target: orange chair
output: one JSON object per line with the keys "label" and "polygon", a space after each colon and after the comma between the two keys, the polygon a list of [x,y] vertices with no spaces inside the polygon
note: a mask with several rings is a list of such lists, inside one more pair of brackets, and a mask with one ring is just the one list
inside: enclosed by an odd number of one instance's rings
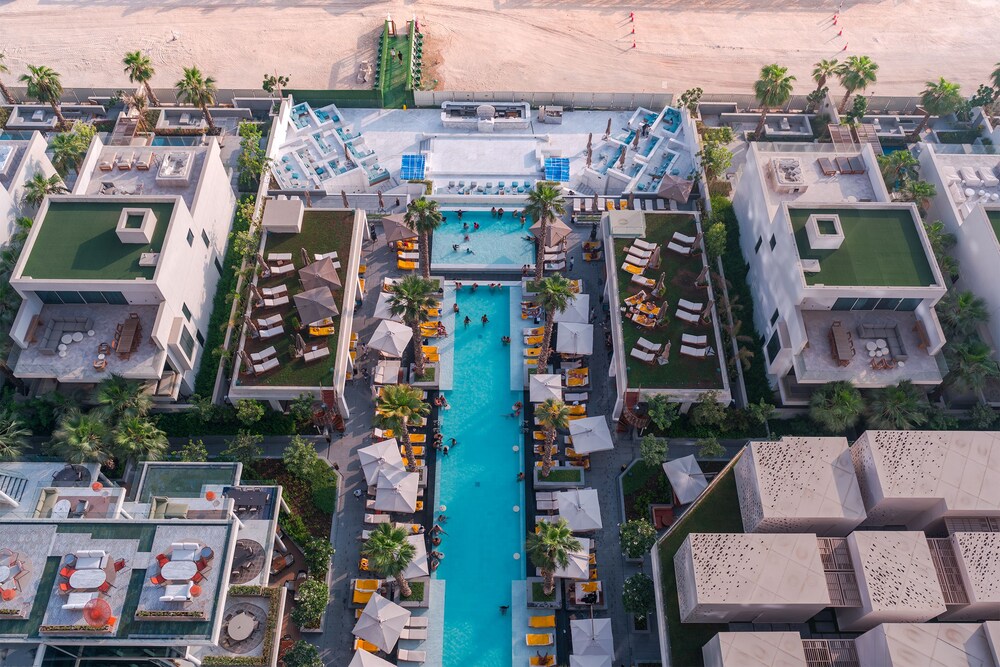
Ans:
{"label": "orange chair", "polygon": [[101,584],[98,588],[98,591],[102,593],[106,593],[110,591],[111,585],[109,582],[105,581],[105,582]]}
{"label": "orange chair", "polygon": [[60,582],[59,584],[59,588],[60,592],[68,593],[70,589],[68,582]]}
{"label": "orange chair", "polygon": [[120,571],[125,568],[126,562],[124,559],[120,559],[114,562],[114,569],[116,572]]}
{"label": "orange chair", "polygon": [[156,560],[160,567],[161,567],[170,560],[168,557],[163,554],[159,554],[156,556]]}
{"label": "orange chair", "polygon": [[199,572],[196,572],[192,578],[192,581],[197,584],[204,580],[204,576]]}
{"label": "orange chair", "polygon": [[150,578],[151,583],[158,586],[163,585],[166,583],[166,579],[159,575],[155,575]]}
{"label": "orange chair", "polygon": [[72,567],[64,567],[60,570],[59,575],[68,579],[75,571]]}

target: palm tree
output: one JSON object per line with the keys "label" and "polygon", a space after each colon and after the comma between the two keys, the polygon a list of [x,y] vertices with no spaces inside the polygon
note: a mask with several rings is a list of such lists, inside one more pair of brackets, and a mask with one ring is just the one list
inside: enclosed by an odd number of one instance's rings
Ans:
{"label": "palm tree", "polygon": [[916,170],[918,161],[909,150],[898,150],[886,155],[878,155],[877,159],[883,179],[887,187],[893,190],[898,190],[903,183],[916,177]]}
{"label": "palm tree", "polygon": [[555,443],[557,429],[568,429],[569,417],[569,408],[560,400],[550,398],[538,405],[535,410],[535,416],[545,435],[541,473],[542,477],[548,477],[552,466],[552,459],[551,450]]}
{"label": "palm tree", "polygon": [[762,108],[760,118],[754,134],[759,137],[764,126],[769,109],[773,107],[780,107],[786,104],[791,96],[795,77],[787,74],[787,67],[782,67],[776,64],[770,64],[761,68],[759,79],[754,84],[754,93]]}
{"label": "palm tree", "polygon": [[152,398],[142,390],[142,386],[139,382],[130,380],[116,374],[112,374],[100,382],[97,388],[97,399],[101,407],[102,413],[112,425],[127,417],[143,417],[147,415],[152,407]]}
{"label": "palm tree", "polygon": [[924,227],[930,244],[941,271],[946,278],[957,275],[959,271],[959,262],[950,254],[950,250],[956,245],[957,239],[954,234],[946,233],[944,223],[940,221],[924,222]]}
{"label": "palm tree", "polygon": [[48,448],[49,452],[69,463],[80,464],[93,462],[104,463],[111,458],[107,448],[108,442],[108,429],[101,417],[95,413],[84,414],[77,408],[73,408],[61,419]]}
{"label": "palm tree", "polygon": [[925,393],[908,380],[904,380],[895,385],[876,390],[867,406],[867,419],[869,428],[892,430],[909,430],[924,425],[928,419],[928,408]]}
{"label": "palm tree", "polygon": [[915,202],[922,216],[924,214],[929,203],[937,194],[936,189],[933,184],[922,180],[912,180],[905,183],[901,191],[902,199],[905,201]]}
{"label": "palm tree", "polygon": [[416,472],[416,462],[408,430],[408,426],[411,421],[423,418],[429,411],[429,406],[422,401],[422,391],[407,385],[387,385],[382,388],[378,401],[377,414],[383,423],[392,428],[403,444],[407,460],[407,469],[411,472]]}
{"label": "palm tree", "polygon": [[991,83],[992,87],[1000,94],[1000,62],[997,62],[995,68],[990,75]]}
{"label": "palm tree", "polygon": [[970,291],[957,292],[951,289],[940,301],[937,305],[936,310],[942,323],[948,332],[949,337],[963,338],[975,332],[979,325],[987,323],[989,319],[989,311],[985,301]]}
{"label": "palm tree", "polygon": [[31,431],[27,429],[12,411],[5,410],[0,413],[0,461],[7,460],[14,460],[20,457],[28,443],[28,439],[31,435]]}
{"label": "palm tree", "polygon": [[137,114],[136,118],[137,124],[137,130],[140,132],[148,132],[150,129],[146,115],[149,107],[147,95],[139,94],[127,96],[127,102]]}
{"label": "palm tree", "polygon": [[852,94],[859,90],[863,91],[870,85],[876,82],[879,67],[869,56],[849,56],[843,64],[837,73],[842,86],[847,90],[838,110],[843,113]]}
{"label": "palm tree", "polygon": [[424,355],[422,349],[422,340],[420,324],[425,315],[425,311],[431,308],[437,307],[438,303],[433,295],[435,291],[434,283],[420,276],[408,275],[392,287],[388,301],[391,313],[396,316],[400,316],[403,320],[412,330],[412,343],[415,359],[415,374],[417,378],[422,378],[424,373]]}
{"label": "palm tree", "polygon": [[947,115],[956,111],[964,103],[960,90],[960,85],[947,81],[944,77],[940,77],[938,82],[928,81],[920,96],[923,115],[921,122],[912,135],[917,138],[926,128],[932,115],[939,116]]}
{"label": "palm tree", "polygon": [[134,458],[138,460],[159,461],[170,445],[164,432],[148,419],[138,416],[126,416],[121,418],[113,433],[113,443],[116,454],[120,458]]}
{"label": "palm tree", "polygon": [[60,107],[60,99],[63,91],[59,73],[46,66],[39,66],[27,65],[29,73],[21,76],[19,80],[27,85],[27,95],[41,102],[49,104],[58,120],[60,128],[65,128],[67,124]]}
{"label": "palm tree", "polygon": [[195,66],[183,69],[184,74],[182,79],[175,84],[179,99],[192,105],[200,107],[210,128],[214,132],[216,128],[214,121],[208,107],[215,104],[216,82],[213,77],[205,77]]}
{"label": "palm tree", "polygon": [[442,224],[443,218],[437,201],[421,198],[410,202],[404,217],[405,224],[420,235],[419,242],[422,274],[425,280],[430,278],[429,253],[429,242],[431,234]]}
{"label": "palm tree", "polygon": [[368,559],[370,569],[383,577],[393,577],[397,583],[404,598],[410,596],[412,592],[408,583],[403,574],[412,561],[416,554],[416,547],[407,540],[408,535],[406,530],[388,523],[381,523],[371,533],[362,550],[362,555]]}
{"label": "palm tree", "polygon": [[529,192],[527,198],[528,202],[524,209],[524,213],[534,221],[542,223],[536,238],[537,249],[536,254],[535,281],[541,281],[544,269],[544,249],[547,226],[556,216],[562,216],[565,212],[565,202],[558,188],[538,181],[535,188]]}
{"label": "palm tree", "polygon": [[1000,369],[992,357],[992,351],[990,346],[978,340],[969,340],[945,347],[946,359],[950,370],[945,379],[946,385],[969,389],[977,392],[981,391],[989,380],[1000,377]]}
{"label": "palm tree", "polygon": [[864,402],[859,391],[849,382],[842,381],[828,383],[819,388],[813,395],[810,402],[810,417],[831,432],[842,432],[854,426],[863,412]]}
{"label": "palm tree", "polygon": [[[7,103],[16,105],[17,101],[13,96],[4,83],[0,80],[0,92],[4,97]],[[0,74],[5,74],[11,72],[5,62],[5,54],[0,51]]]}
{"label": "palm tree", "polygon": [[581,550],[581,545],[579,541],[573,534],[566,519],[561,518],[556,522],[538,522],[536,526],[536,532],[527,534],[526,545],[526,550],[534,566],[542,570],[543,587],[545,595],[551,595],[555,588],[554,573],[556,569],[568,567],[569,561],[569,554]]}
{"label": "palm tree", "polygon": [[145,90],[146,95],[154,107],[160,105],[149,83],[155,71],[152,65],[151,60],[148,56],[137,50],[133,52],[128,52],[123,59],[124,71],[129,77],[130,82],[142,84]]}
{"label": "palm tree", "polygon": [[812,78],[817,82],[816,91],[822,90],[826,86],[828,79],[838,74],[841,66],[838,60],[835,58],[833,59],[822,59],[814,65],[812,73]]}
{"label": "palm tree", "polygon": [[[68,191],[58,174],[47,177],[41,172],[37,172],[24,184],[24,192],[22,196],[22,202],[33,207],[38,207],[44,200],[46,196],[53,194],[60,194]],[[67,136],[63,134],[59,136]]]}
{"label": "palm tree", "polygon": [[556,275],[541,280],[537,284],[537,301],[546,314],[541,352],[537,361],[537,372],[544,372],[547,368],[547,363],[554,324],[554,315],[565,311],[575,296],[570,288],[571,282],[562,275]]}
{"label": "palm tree", "polygon": [[76,170],[89,148],[89,143],[82,142],[80,136],[74,132],[64,132],[54,136],[50,143],[53,153],[53,165],[60,174],[65,175],[72,170]]}

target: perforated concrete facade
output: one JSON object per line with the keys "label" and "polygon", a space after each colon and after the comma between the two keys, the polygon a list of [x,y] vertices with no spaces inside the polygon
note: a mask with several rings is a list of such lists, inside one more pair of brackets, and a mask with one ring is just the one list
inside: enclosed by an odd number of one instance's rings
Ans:
{"label": "perforated concrete facade", "polygon": [[943,618],[950,621],[1000,621],[1000,533],[976,532],[959,532],[951,535],[951,543],[956,556],[964,588],[969,600],[968,604],[955,607],[949,605],[948,612]]}
{"label": "perforated concrete facade", "polygon": [[846,438],[828,437],[786,437],[778,442],[752,442],[736,466],[736,479],[744,527],[747,532],[813,532],[822,536],[845,536],[865,519],[865,510]]}
{"label": "perforated concrete facade", "polygon": [[878,626],[855,639],[855,645],[862,667],[1000,667],[997,654],[990,644],[988,628],[984,624],[972,623],[892,623]]}
{"label": "perforated concrete facade", "polygon": [[801,637],[798,632],[722,632],[713,637],[702,649],[705,667],[808,667]]}
{"label": "perforated concrete facade", "polygon": [[866,431],[850,448],[867,514],[866,526],[903,525],[910,529],[922,530],[938,522],[945,517],[978,516],[1000,517],[1000,432],[873,431]]}

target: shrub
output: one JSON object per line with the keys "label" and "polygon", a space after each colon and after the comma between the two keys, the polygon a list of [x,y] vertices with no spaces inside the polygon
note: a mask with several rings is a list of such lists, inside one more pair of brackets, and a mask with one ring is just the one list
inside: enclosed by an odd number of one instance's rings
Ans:
{"label": "shrub", "polygon": [[719,222],[715,222],[710,225],[705,233],[704,239],[707,253],[711,259],[715,259],[721,256],[725,253],[727,240],[727,231],[724,223]]}
{"label": "shrub", "polygon": [[283,655],[281,659],[286,667],[323,667],[323,662],[316,647],[303,640],[299,640]]}
{"label": "shrub", "polygon": [[997,422],[998,416],[997,412],[987,404],[983,403],[978,403],[971,409],[969,417],[974,428],[983,430],[991,428]]}
{"label": "shrub", "polygon": [[697,155],[709,181],[717,180],[731,166],[733,154],[725,145],[714,141],[707,141]]}
{"label": "shrub", "polygon": [[326,465],[320,460],[312,443],[295,434],[290,440],[282,457],[286,467],[291,474],[304,481],[312,481],[317,475],[317,467]]}
{"label": "shrub", "polygon": [[311,535],[302,518],[296,514],[282,513],[279,518],[279,524],[287,536],[299,545],[304,545],[311,539]]}
{"label": "shrub", "polygon": [[695,444],[698,448],[698,456],[701,458],[720,458],[726,455],[726,449],[721,445],[715,437],[708,437],[697,440]]}
{"label": "shrub", "polygon": [[642,518],[627,521],[620,526],[620,537],[623,553],[629,558],[640,558],[649,552],[656,540],[656,530],[649,520]]}
{"label": "shrub", "polygon": [[201,439],[189,439],[187,444],[182,447],[178,454],[178,460],[185,462],[208,462],[208,454],[207,449]]}
{"label": "shrub", "polygon": [[655,603],[655,596],[652,579],[647,575],[640,572],[631,576],[624,581],[622,591],[623,606],[627,612],[635,615],[637,619],[645,619]]}
{"label": "shrub", "polygon": [[652,434],[645,434],[640,443],[640,454],[643,461],[649,466],[656,467],[663,463],[666,459],[668,451],[668,444],[666,439],[660,438]]}
{"label": "shrub", "polygon": [[649,398],[647,405],[647,413],[654,425],[661,431],[666,431],[678,420],[680,404],[670,402],[668,397],[663,394],[655,394]]}
{"label": "shrub", "polygon": [[291,620],[300,627],[311,628],[317,627],[329,601],[329,591],[325,581],[310,578],[302,582],[298,590],[299,599],[291,613]]}
{"label": "shrub", "polygon": [[224,458],[241,463],[248,468],[256,459],[260,458],[262,454],[262,450],[259,444],[262,440],[261,436],[245,431],[240,431],[234,438],[228,441],[227,449],[222,454]]}
{"label": "shrub", "polygon": [[241,399],[236,401],[235,407],[237,419],[245,426],[250,426],[260,421],[264,416],[265,411],[263,404],[258,401],[251,399]]}
{"label": "shrub", "polygon": [[717,400],[718,392],[713,390],[705,393],[701,401],[694,406],[691,411],[691,421],[694,426],[702,426],[722,430],[726,419],[726,408]]}
{"label": "shrub", "polygon": [[327,570],[329,569],[330,561],[336,550],[328,540],[316,538],[310,538],[303,546],[303,551],[306,562],[307,569],[310,574],[318,578],[325,578]]}

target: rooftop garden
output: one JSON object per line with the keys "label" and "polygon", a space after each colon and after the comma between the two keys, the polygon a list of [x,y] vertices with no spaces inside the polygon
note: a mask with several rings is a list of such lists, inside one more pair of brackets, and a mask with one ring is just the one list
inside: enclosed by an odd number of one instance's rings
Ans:
{"label": "rooftop garden", "polygon": [[[290,303],[277,309],[255,311],[254,317],[267,317],[279,313],[282,317],[285,334],[265,341],[249,339],[245,348],[248,354],[274,346],[281,366],[258,377],[241,373],[240,384],[285,387],[314,387],[332,384],[333,368],[339,334],[340,315],[333,317],[334,334],[325,337],[331,355],[310,363],[292,356],[295,346],[295,334],[300,324],[294,304],[294,295],[304,290],[296,273],[259,280],[259,287],[275,287],[281,284],[287,285]],[[310,254],[337,251],[341,267],[337,272],[345,283],[347,279],[345,274],[350,254],[354,215],[353,211],[340,211],[307,209],[304,214],[301,233],[285,234],[268,233],[264,253],[265,259],[269,253],[290,253],[297,269],[302,268],[301,248],[305,248]],[[334,295],[338,309],[342,309],[343,290],[335,290]],[[322,339],[303,334],[306,344],[314,344]]]}
{"label": "rooftop garden", "polygon": [[138,495],[139,502],[148,502],[152,496],[187,497],[200,497],[201,488],[206,484],[230,485],[234,483],[236,472],[236,464],[217,463],[198,465],[187,465],[179,466],[175,464],[158,465],[154,463],[147,466]]}
{"label": "rooftop garden", "polygon": [[674,556],[689,533],[716,533],[743,532],[742,522],[733,468],[729,467],[716,482],[674,525],[658,547],[661,569],[662,594],[664,600],[672,663],[676,665],[694,666],[703,664],[701,648],[716,634],[729,628],[724,624],[681,624],[674,568]]}
{"label": "rooftop garden", "polygon": [[[874,209],[868,208],[846,209],[831,209],[789,208],[789,213],[800,259],[814,259],[820,261],[820,271],[816,273],[805,273],[805,282],[810,285],[856,286],[922,286],[933,285],[935,281],[933,270],[921,242],[917,224],[908,208]],[[805,224],[812,214],[835,214],[839,217],[844,236],[841,246],[835,250],[811,250]]]}
{"label": "rooftop garden", "polygon": [[[690,324],[674,316],[679,298],[708,305],[708,290],[694,284],[703,267],[703,257],[700,253],[684,257],[665,248],[676,231],[691,237],[697,234],[694,217],[687,215],[645,213],[646,241],[660,245],[660,268],[656,270],[647,269],[644,275],[655,280],[663,272],[665,293],[654,301],[658,304],[667,303],[668,312],[666,323],[652,328],[641,327],[626,317],[622,316],[623,345],[625,353],[629,388],[709,389],[723,389],[722,372],[718,355],[699,359],[680,355],[681,334],[706,335],[714,347],[715,338],[712,324]],[[672,345],[668,364],[645,363],[629,356],[640,336],[655,344]],[[632,238],[615,238],[614,243],[620,295],[622,299],[640,291],[640,286],[630,281],[633,275],[621,269],[628,247],[632,245]]]}

